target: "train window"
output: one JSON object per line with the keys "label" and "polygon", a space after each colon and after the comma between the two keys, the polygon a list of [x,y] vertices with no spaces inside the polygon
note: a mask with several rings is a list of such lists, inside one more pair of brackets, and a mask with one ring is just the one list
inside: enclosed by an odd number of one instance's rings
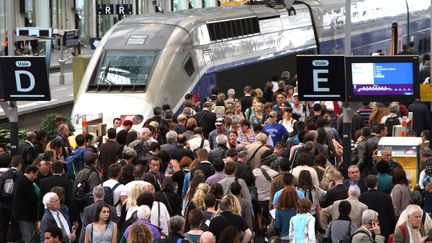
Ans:
{"label": "train window", "polygon": [[260,33],[260,28],[258,18],[254,17],[255,18],[250,18],[234,20],[212,23],[207,24],[210,36],[210,41],[218,41],[231,38],[238,38],[244,36]]}
{"label": "train window", "polygon": [[190,56],[189,56],[183,66],[185,71],[188,75],[189,76],[191,76],[194,72],[195,71],[192,57]]}
{"label": "train window", "polygon": [[97,71],[97,75],[93,84],[100,85],[145,85],[150,75],[157,53],[154,51],[123,51],[125,50],[119,51],[110,50],[106,51]]}

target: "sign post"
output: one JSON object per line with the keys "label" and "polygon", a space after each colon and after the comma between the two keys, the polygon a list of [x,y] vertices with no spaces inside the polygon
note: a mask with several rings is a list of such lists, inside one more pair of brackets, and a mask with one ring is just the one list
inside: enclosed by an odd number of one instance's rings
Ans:
{"label": "sign post", "polygon": [[[10,123],[10,134],[11,156],[18,155],[18,145],[19,141],[18,134],[18,111],[17,106],[15,101],[11,101],[10,104],[4,101],[5,99],[0,98],[0,104],[8,118]],[[14,34],[14,15],[15,11],[14,6],[14,1],[6,1],[6,12],[9,13],[6,19],[7,24],[8,36],[8,56],[14,56],[15,52],[14,45],[14,39],[15,41]]]}
{"label": "sign post", "polygon": [[[343,162],[344,164],[343,168],[342,173],[346,178],[348,174],[348,168],[351,163],[351,125],[353,113],[352,109],[350,106],[349,102],[345,100],[344,104],[343,113],[343,122],[342,126],[343,134],[342,144],[343,146]],[[344,42],[345,55],[347,56],[351,55],[351,33],[352,29],[351,22],[351,0],[346,0],[345,13],[345,44]]]}

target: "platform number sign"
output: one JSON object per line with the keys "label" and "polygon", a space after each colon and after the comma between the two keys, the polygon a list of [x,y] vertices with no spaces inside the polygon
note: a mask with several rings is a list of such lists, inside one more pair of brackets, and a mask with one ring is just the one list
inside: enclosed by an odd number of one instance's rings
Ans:
{"label": "platform number sign", "polygon": [[13,101],[48,101],[51,99],[49,83],[45,59],[44,57],[0,57],[0,100]]}
{"label": "platform number sign", "polygon": [[306,101],[314,101],[318,100],[323,101],[345,101],[345,60],[344,56],[305,55],[297,55],[297,63],[298,85],[299,100]]}
{"label": "platform number sign", "polygon": [[133,8],[132,4],[97,4],[96,9],[97,14],[100,15],[116,15],[114,14],[121,15],[131,15],[133,12]]}

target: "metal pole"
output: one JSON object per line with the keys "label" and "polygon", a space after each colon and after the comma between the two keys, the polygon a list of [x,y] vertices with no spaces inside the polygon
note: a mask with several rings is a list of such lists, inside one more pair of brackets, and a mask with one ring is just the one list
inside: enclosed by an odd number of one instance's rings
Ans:
{"label": "metal pole", "polygon": [[64,32],[63,30],[63,35],[60,35],[60,54],[58,62],[59,62],[60,66],[60,72],[59,81],[60,85],[64,85],[65,84],[64,69],[64,62],[65,64],[64,55],[64,48],[63,43],[64,37]]}
{"label": "metal pole", "polygon": [[[19,143],[18,130],[18,110],[17,105],[15,101],[10,101],[9,107],[7,107],[7,104],[2,105],[3,108],[8,117],[10,124],[10,133],[11,155],[19,155],[18,148]],[[15,1],[6,1],[6,8],[7,18],[6,18],[8,33],[8,56],[14,56],[15,52],[14,47],[14,38],[15,22],[14,18],[15,16],[15,12],[14,7]]]}
{"label": "metal pole", "polygon": [[[346,178],[348,168],[351,163],[351,127],[352,115],[351,108],[348,101],[344,102],[343,117],[343,137],[342,141],[343,149],[343,162],[344,164],[342,173]],[[351,0],[346,0],[345,13],[345,55],[347,56],[351,55],[351,28],[352,30],[351,21]]]}
{"label": "metal pole", "polygon": [[65,60],[64,59],[64,48],[63,44],[64,36],[64,13],[65,15],[64,8],[65,4],[63,0],[60,1],[61,5],[61,26],[60,24],[62,35],[61,34],[60,45],[60,54],[58,62],[59,62],[60,66],[60,70],[59,83],[60,85],[64,85],[65,84],[64,69]]}
{"label": "metal pole", "polygon": [[[431,46],[432,40],[432,0],[431,0],[430,9],[429,7],[430,13],[430,33],[429,46],[429,50],[431,57],[432,55],[432,50]],[[429,115],[431,119],[432,117],[432,102],[431,102]],[[432,124],[429,124],[429,134],[432,134]],[[429,145],[432,150],[432,142],[430,141],[429,144]],[[432,84],[431,80],[431,76],[429,79],[429,83]],[[432,66],[431,64],[430,71],[432,71]],[[424,80],[420,80],[420,82],[424,82]]]}

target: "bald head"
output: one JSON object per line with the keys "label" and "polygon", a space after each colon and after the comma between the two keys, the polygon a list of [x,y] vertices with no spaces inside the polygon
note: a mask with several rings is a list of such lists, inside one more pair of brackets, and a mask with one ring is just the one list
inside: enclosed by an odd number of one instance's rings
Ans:
{"label": "bald head", "polygon": [[207,231],[202,234],[201,233],[200,239],[200,243],[216,243],[216,239],[212,232],[208,231]]}
{"label": "bald head", "polygon": [[340,171],[335,171],[334,174],[334,180],[336,183],[337,184],[342,184],[344,180],[344,177]]}

